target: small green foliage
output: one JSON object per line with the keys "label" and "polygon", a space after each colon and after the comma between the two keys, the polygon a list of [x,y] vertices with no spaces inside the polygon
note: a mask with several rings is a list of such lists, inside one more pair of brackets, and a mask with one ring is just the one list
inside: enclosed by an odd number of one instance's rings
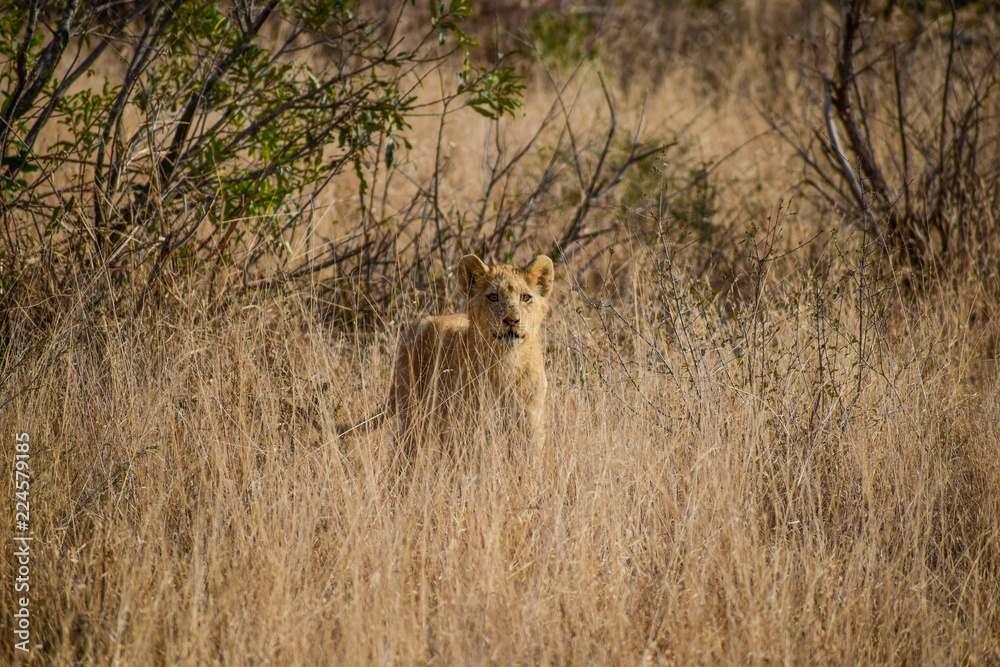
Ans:
{"label": "small green foliage", "polygon": [[573,65],[585,58],[592,59],[597,55],[593,50],[587,51],[587,38],[592,29],[590,14],[584,11],[573,9],[564,14],[558,13],[545,9],[536,16],[528,30],[528,37],[545,61],[551,65]]}
{"label": "small green foliage", "polygon": [[461,29],[459,25],[460,21],[472,15],[472,0],[452,0],[445,10],[445,3],[438,0],[429,0],[429,5],[432,23],[438,30],[439,43],[443,46],[446,42],[448,34],[452,33],[456,38],[459,46],[465,48],[471,48],[480,46],[476,42],[470,39]]}
{"label": "small green foliage", "polygon": [[[637,208],[647,212],[646,218],[662,218],[667,228],[674,230],[682,239],[693,236],[698,243],[710,248],[714,237],[721,227],[715,219],[719,211],[718,199],[719,191],[711,162],[692,158],[690,146],[682,145],[661,159],[642,162],[634,168],[626,184],[624,196],[624,213]],[[658,242],[658,231],[654,229],[645,229],[645,237],[652,242]]]}
{"label": "small green foliage", "polygon": [[469,93],[467,102],[477,113],[491,119],[496,120],[506,114],[513,116],[516,109],[520,107],[524,89],[523,77],[517,75],[513,67],[496,67],[488,69],[473,69],[466,57],[462,71],[459,75],[459,93]]}
{"label": "small green foliage", "polygon": [[666,214],[682,233],[687,234],[693,233],[701,243],[710,242],[713,235],[719,228],[714,219],[718,211],[718,188],[712,173],[713,165],[710,161],[691,158],[689,150],[682,146],[669,160],[664,160],[657,169],[660,173],[664,195],[664,205]]}

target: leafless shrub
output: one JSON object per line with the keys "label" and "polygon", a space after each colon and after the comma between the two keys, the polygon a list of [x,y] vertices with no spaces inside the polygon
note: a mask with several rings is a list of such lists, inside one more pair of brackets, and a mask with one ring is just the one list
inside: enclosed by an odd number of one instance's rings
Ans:
{"label": "leafless shrub", "polygon": [[[1000,54],[990,36],[998,26],[998,14],[988,3],[974,3],[961,15],[954,3],[948,11],[932,13],[914,6],[889,4],[881,11],[865,0],[837,3],[836,43],[814,43],[815,61],[806,79],[820,83],[821,122],[812,124],[810,140],[802,142],[777,119],[773,127],[793,145],[804,166],[804,183],[851,224],[866,231],[918,270],[969,265],[991,274],[997,250],[992,230],[1000,188],[1000,137],[996,122]],[[928,51],[942,51],[943,57],[929,56]]]}

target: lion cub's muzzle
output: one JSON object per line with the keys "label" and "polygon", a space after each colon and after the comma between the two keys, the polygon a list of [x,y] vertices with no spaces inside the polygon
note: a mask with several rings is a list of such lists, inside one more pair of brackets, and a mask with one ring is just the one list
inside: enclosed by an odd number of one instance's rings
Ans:
{"label": "lion cub's muzzle", "polygon": [[494,334],[496,339],[508,345],[515,345],[523,340],[525,336],[523,329],[520,326],[520,318],[509,316],[503,318],[502,323],[501,331]]}

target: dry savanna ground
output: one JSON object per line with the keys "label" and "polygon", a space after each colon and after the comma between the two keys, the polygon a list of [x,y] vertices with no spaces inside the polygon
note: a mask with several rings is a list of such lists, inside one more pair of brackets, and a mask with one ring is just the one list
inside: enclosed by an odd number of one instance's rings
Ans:
{"label": "dry savanna ground", "polygon": [[[755,2],[734,2],[690,21],[708,37],[685,57],[624,82],[605,69],[605,84],[616,90],[619,122],[635,130],[645,103],[646,133],[684,148],[650,169],[637,169],[600,213],[620,228],[560,262],[546,331],[549,390],[546,446],[535,455],[512,453],[485,428],[420,452],[409,474],[398,474],[396,424],[340,438],[336,425],[378,412],[385,404],[400,327],[429,310],[423,294],[402,294],[364,325],[344,324],[343,303],[371,309],[360,291],[330,307],[320,273],[309,282],[229,300],[221,311],[201,275],[177,279],[154,316],[133,317],[110,300],[92,303],[93,281],[62,297],[40,343],[18,344],[41,326],[27,304],[7,304],[0,419],[3,516],[14,516],[14,435],[30,434],[31,653],[15,653],[9,628],[0,637],[1,652],[26,664],[316,665],[321,664],[1000,664],[1000,295],[995,262],[918,269],[820,199],[800,195],[802,166],[765,118],[776,107],[789,118],[811,113],[822,100],[796,101],[794,75],[767,70],[778,48],[763,31],[776,18]],[[450,204],[459,211],[474,202],[496,127],[479,117],[445,125]],[[649,213],[691,169],[712,163],[714,239],[649,226]],[[609,121],[597,71],[615,61],[588,59],[572,86],[578,141],[601,143]],[[546,76],[530,79],[524,109],[503,126],[511,146],[528,139],[556,100]],[[576,201],[557,189],[523,261],[544,248]],[[5,629],[14,626],[14,543],[4,537],[0,611]],[[416,143],[410,159],[416,174],[435,147]],[[415,120],[414,137],[438,132],[437,119]],[[352,194],[347,186],[332,193],[329,205],[345,207]],[[997,213],[995,198],[978,215]]]}

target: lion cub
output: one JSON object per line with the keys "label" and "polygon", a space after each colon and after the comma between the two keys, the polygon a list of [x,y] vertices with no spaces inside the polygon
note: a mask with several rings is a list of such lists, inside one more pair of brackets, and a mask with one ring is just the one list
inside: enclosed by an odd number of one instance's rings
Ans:
{"label": "lion cub", "polygon": [[453,433],[459,427],[482,417],[486,409],[499,408],[501,423],[509,424],[514,434],[522,432],[537,453],[545,438],[545,405],[547,390],[540,326],[549,309],[547,298],[552,291],[554,272],[551,258],[540,256],[523,268],[506,265],[487,267],[477,256],[467,255],[458,264],[458,282],[467,299],[466,313],[425,317],[405,334],[400,344],[394,370],[390,401],[410,437],[423,426],[431,435]]}

